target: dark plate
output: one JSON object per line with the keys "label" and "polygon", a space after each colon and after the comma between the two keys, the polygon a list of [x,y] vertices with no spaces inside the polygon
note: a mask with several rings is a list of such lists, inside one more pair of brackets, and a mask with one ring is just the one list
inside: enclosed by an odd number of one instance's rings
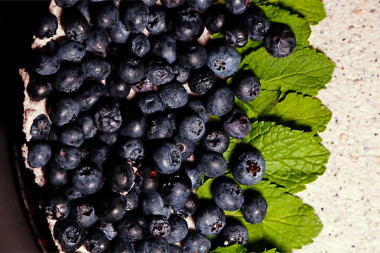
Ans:
{"label": "dark plate", "polygon": [[30,49],[33,33],[33,27],[37,19],[48,12],[49,1],[0,1],[0,29],[1,33],[0,46],[1,63],[0,68],[0,173],[0,212],[0,252],[34,252],[43,251],[52,252],[56,251],[46,220],[38,207],[39,203],[39,193],[38,188],[34,181],[33,173],[25,168],[21,154],[21,145],[25,142],[22,130],[23,100],[23,84],[18,74],[19,67],[23,67],[30,58]]}

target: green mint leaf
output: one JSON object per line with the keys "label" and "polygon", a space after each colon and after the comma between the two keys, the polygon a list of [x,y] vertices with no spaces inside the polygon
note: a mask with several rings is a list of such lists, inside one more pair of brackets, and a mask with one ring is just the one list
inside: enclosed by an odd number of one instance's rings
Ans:
{"label": "green mint leaf", "polygon": [[305,19],[301,18],[296,14],[292,14],[287,10],[281,9],[277,6],[269,5],[259,5],[260,9],[262,9],[268,19],[272,22],[279,23],[283,23],[288,25],[296,36],[296,41],[297,45],[304,47],[308,46],[309,42],[308,40],[311,34],[311,30],[309,24]]}
{"label": "green mint leaf", "polygon": [[325,11],[323,2],[319,0],[253,0],[254,3],[274,4],[298,14],[307,20],[312,24],[315,25],[326,17],[326,13]]}
{"label": "green mint leaf", "polygon": [[301,191],[305,189],[305,184],[315,181],[319,175],[323,174],[325,170],[324,165],[328,162],[329,152],[324,146],[320,144],[321,138],[310,132],[305,132],[296,130],[292,130],[288,127],[277,125],[272,122],[254,122],[251,126],[252,129],[248,137],[242,140],[231,139],[230,145],[227,151],[223,155],[228,161],[236,146],[240,144],[248,144],[254,147],[260,151],[264,158],[266,163],[266,171],[264,177],[277,184],[284,187],[286,191],[293,193]]}
{"label": "green mint leaf", "polygon": [[324,54],[320,53],[313,49],[309,48],[297,48],[293,53],[286,57],[282,58],[275,58],[268,53],[265,48],[261,48],[256,51],[251,53],[243,59],[240,68],[253,71],[260,80],[262,89],[271,90],[278,90],[284,93],[291,91],[295,91],[312,96],[316,95],[319,90],[323,89],[330,80],[335,66]]}
{"label": "green mint leaf", "polygon": [[247,249],[242,245],[236,243],[230,246],[226,247],[219,247],[209,253],[246,253],[247,251]]}
{"label": "green mint leaf", "polygon": [[[323,227],[320,220],[315,214],[313,208],[306,204],[303,204],[301,199],[285,192],[285,189],[272,184],[268,181],[262,181],[253,186],[248,186],[240,185],[247,195],[250,193],[246,191],[257,191],[266,199],[268,206],[267,213],[263,221],[258,224],[250,224],[245,221],[240,210],[233,212],[224,211],[227,217],[239,220],[247,229],[249,233],[249,237],[247,245],[245,245],[249,252],[277,252],[273,249],[268,251],[264,250],[275,247],[279,252],[289,252],[293,249],[298,249],[307,244],[311,243],[313,238],[317,236]],[[211,186],[212,182],[207,184],[202,185],[198,190],[202,188],[206,188]],[[211,190],[202,189],[204,193]],[[207,181],[213,181],[212,178]]]}
{"label": "green mint leaf", "polygon": [[294,129],[316,132],[321,132],[325,130],[327,124],[331,118],[331,112],[327,107],[323,105],[319,99],[295,93],[290,93],[285,96],[285,98],[280,101],[280,92],[274,91],[262,90],[257,98],[251,102],[245,103],[235,98],[235,103],[244,111],[250,119],[272,121],[288,126]]}
{"label": "green mint leaf", "polygon": [[264,253],[278,253],[278,251],[276,251],[275,247],[274,249],[266,250],[265,249]]}

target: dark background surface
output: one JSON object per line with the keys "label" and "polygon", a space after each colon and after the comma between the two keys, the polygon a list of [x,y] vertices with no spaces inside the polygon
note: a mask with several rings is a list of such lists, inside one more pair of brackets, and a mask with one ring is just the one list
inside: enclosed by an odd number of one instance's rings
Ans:
{"label": "dark background surface", "polygon": [[[32,41],[32,29],[39,17],[48,11],[49,1],[0,1],[0,58],[1,62],[0,69],[0,160],[0,252],[36,252],[40,251],[34,232],[30,223],[30,219],[22,201],[21,193],[15,166],[17,159],[15,158],[20,146],[24,139],[22,132],[22,117],[23,85],[18,75],[18,68],[25,65],[30,51],[30,45]],[[21,168],[28,182],[32,179],[32,175],[30,171],[25,171],[25,168]],[[31,194],[35,190],[34,185],[29,186],[25,185],[25,189],[26,193]]]}

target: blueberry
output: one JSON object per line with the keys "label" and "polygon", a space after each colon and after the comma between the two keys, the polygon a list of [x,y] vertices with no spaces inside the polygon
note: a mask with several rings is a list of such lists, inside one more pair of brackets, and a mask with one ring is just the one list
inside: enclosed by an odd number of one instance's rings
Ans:
{"label": "blueberry", "polygon": [[100,107],[96,112],[94,118],[97,125],[98,130],[105,133],[115,133],[120,127],[122,120],[121,114],[120,110],[116,104],[112,104],[110,103],[111,104],[106,104]]}
{"label": "blueberry", "polygon": [[170,243],[173,244],[181,241],[187,236],[188,232],[188,225],[185,219],[182,218],[178,216],[172,215],[169,220],[170,225],[171,229],[170,233],[166,236],[166,240]]}
{"label": "blueberry", "polygon": [[135,55],[139,57],[144,57],[150,50],[150,42],[148,38],[142,33],[138,33],[136,34],[132,34],[129,38],[127,45],[130,51]]}
{"label": "blueberry", "polygon": [[258,96],[261,89],[261,85],[259,79],[250,71],[241,71],[243,72],[238,72],[234,77],[232,81],[232,86],[236,97],[242,101],[245,102],[249,102],[253,100]]}
{"label": "blueberry", "polygon": [[220,46],[213,49],[209,52],[207,62],[207,66],[214,72],[216,76],[221,77],[226,77],[230,76],[235,73],[239,66],[241,61],[241,58],[239,54],[236,49],[230,46],[224,45],[225,46]]}
{"label": "blueberry", "polygon": [[129,211],[137,209],[139,206],[139,196],[135,189],[133,189],[129,191],[128,192],[125,196],[124,194],[124,200],[126,204],[126,210]]}
{"label": "blueberry", "polygon": [[118,72],[120,76],[125,82],[130,83],[135,83],[140,81],[144,76],[144,72],[145,72],[143,63],[141,60],[134,56],[128,56],[123,59],[118,70]]}
{"label": "blueberry", "polygon": [[195,42],[191,42],[180,46],[179,48],[178,61],[184,65],[188,66],[192,69],[198,69],[205,65],[207,61],[207,52],[205,48],[201,45]]}
{"label": "blueberry", "polygon": [[62,17],[61,20],[64,31],[68,39],[80,42],[82,42],[86,40],[90,32],[90,27],[87,21],[82,14],[79,11],[71,9],[64,10],[62,13]]}
{"label": "blueberry", "polygon": [[84,138],[83,133],[80,127],[76,125],[69,124],[69,125],[64,126],[62,130],[59,133],[59,141],[64,145],[70,146],[73,147],[78,147],[82,145],[84,141]]}
{"label": "blueberry", "polygon": [[84,45],[76,41],[68,40],[64,40],[64,41],[58,44],[57,55],[57,56],[61,61],[65,61],[76,62],[76,63],[80,62],[85,55],[86,54],[86,50]]}
{"label": "blueberry", "polygon": [[125,81],[120,78],[120,76],[115,73],[111,73],[111,74],[106,80],[106,85],[108,89],[108,92],[111,97],[118,98],[122,99],[127,97],[129,94],[131,89],[131,85],[126,83]]}
{"label": "blueberry", "polygon": [[44,177],[47,183],[47,185],[54,187],[60,187],[65,186],[68,182],[68,175],[67,170],[64,169],[59,166],[54,162],[51,162],[44,166]]}
{"label": "blueberry", "polygon": [[82,160],[82,154],[79,149],[71,147],[62,147],[55,152],[54,156],[54,160],[60,167],[64,169],[69,170],[75,169],[79,165]]}
{"label": "blueberry", "polygon": [[193,252],[202,253],[208,253],[210,250],[211,246],[211,242],[203,235],[199,233],[195,232],[189,232],[189,233],[182,243],[182,253],[195,253]]}
{"label": "blueberry", "polygon": [[260,41],[264,39],[264,37],[271,25],[268,19],[266,18],[264,13],[259,9],[255,7],[251,7],[242,16],[242,20],[244,25],[247,30],[249,39],[256,41]]}
{"label": "blueberry", "polygon": [[223,117],[223,127],[225,131],[226,131],[228,135],[236,139],[243,139],[248,136],[251,130],[251,124],[248,117],[247,116],[244,112],[237,108],[231,110],[228,114]]}
{"label": "blueberry", "polygon": [[247,243],[248,239],[248,232],[246,228],[242,225],[234,222],[232,223],[227,223],[220,235],[220,239],[223,246],[228,246],[237,243],[244,245]]}
{"label": "blueberry", "polygon": [[40,18],[37,25],[35,29],[35,33],[36,37],[41,39],[45,38],[49,38],[56,34],[56,33],[58,26],[58,20],[56,16],[50,13],[46,14],[44,14],[44,16]]}
{"label": "blueberry", "polygon": [[205,150],[219,153],[223,154],[227,149],[229,145],[230,142],[228,134],[222,129],[216,126],[207,126],[205,135],[204,135],[199,144],[199,146]]}
{"label": "blueberry", "polygon": [[85,229],[78,225],[73,221],[69,219],[65,219],[61,221],[56,222],[54,226],[54,237],[59,243],[63,251],[68,252],[74,251],[80,247],[83,243],[85,239]]}
{"label": "blueberry", "polygon": [[186,117],[179,123],[179,135],[185,139],[189,141],[194,142],[198,141],[202,138],[204,134],[206,129],[203,121],[199,116],[195,115],[191,115]]}
{"label": "blueberry", "polygon": [[167,23],[166,19],[167,19],[165,10],[161,7],[154,7],[149,10],[149,16],[148,21],[147,28],[151,35],[158,35],[166,32],[167,30]]}
{"label": "blueberry", "polygon": [[147,127],[147,121],[146,116],[142,115],[138,115],[140,116],[129,117],[127,118],[129,119],[124,122],[123,122],[119,130],[119,134],[126,137],[135,138],[140,138],[145,134]]}
{"label": "blueberry", "polygon": [[291,54],[295,50],[296,44],[296,39],[294,34],[288,26],[284,24],[272,24],[266,35],[265,34],[264,43],[265,47],[269,54],[275,57],[280,58],[285,57]]}
{"label": "blueberry", "polygon": [[221,116],[225,115],[233,108],[234,102],[234,94],[232,90],[228,87],[226,86],[219,86],[219,87],[209,92],[207,100],[206,103],[206,107],[209,112],[213,115],[217,116]]}
{"label": "blueberry", "polygon": [[74,187],[74,189],[78,191],[83,194],[92,194],[96,192],[102,187],[103,183],[103,173],[98,169],[94,167],[86,166],[75,169],[72,178],[72,183]]}
{"label": "blueberry", "polygon": [[39,77],[31,77],[26,89],[29,96],[31,100],[35,101],[39,101],[49,96],[52,90],[52,86],[50,82],[49,82],[43,78]]}
{"label": "blueberry", "polygon": [[244,27],[243,28],[239,21],[237,20],[231,20],[229,24],[226,26],[225,33],[225,41],[227,45],[234,47],[243,47],[247,44],[248,40],[248,33]]}
{"label": "blueberry", "polygon": [[177,56],[176,52],[177,48],[176,41],[172,36],[166,35],[158,35],[157,37],[153,37],[151,41],[152,42],[151,46],[151,50],[152,54],[166,60],[169,64],[173,63],[176,60]]}
{"label": "blueberry", "polygon": [[170,247],[170,253],[181,253],[182,251],[181,247],[180,247],[177,245],[171,244]]}
{"label": "blueberry", "polygon": [[35,142],[29,143],[28,148],[28,154],[27,161],[30,167],[34,168],[38,168],[46,165],[49,161],[51,157],[51,148],[49,144],[42,142],[36,141],[38,142]]}
{"label": "blueberry", "polygon": [[189,67],[178,62],[174,62],[172,65],[173,72],[177,81],[181,83],[185,83],[188,79],[190,75],[190,67]]}
{"label": "blueberry", "polygon": [[197,162],[197,168],[208,177],[216,177],[220,176],[224,174],[227,168],[227,163],[222,154],[214,152],[202,152],[199,156]]}
{"label": "blueberry", "polygon": [[44,207],[45,216],[50,219],[58,220],[62,220],[66,218],[69,214],[71,206],[70,201],[65,197],[60,196],[50,197],[47,201],[45,201],[43,205]]}
{"label": "blueberry", "polygon": [[93,117],[91,114],[87,113],[83,113],[79,115],[75,122],[81,130],[83,133],[84,140],[85,139],[89,139],[93,137],[94,137],[97,132],[97,128]]}
{"label": "blueberry", "polygon": [[55,52],[47,51],[40,51],[35,54],[32,65],[34,71],[41,75],[51,75],[55,73],[59,70],[60,66],[60,60],[57,56]]}
{"label": "blueberry", "polygon": [[62,98],[57,101],[51,105],[50,112],[49,116],[53,124],[60,126],[64,125],[70,122],[71,121],[75,120],[79,113],[80,109],[80,107],[77,101],[71,98],[65,97],[67,98]]}
{"label": "blueberry", "polygon": [[206,28],[212,33],[216,33],[223,32],[229,16],[228,13],[226,6],[223,4],[216,4],[214,5],[213,5],[206,11],[204,15],[205,23]]}
{"label": "blueberry", "polygon": [[135,178],[134,172],[130,165],[127,163],[121,163],[117,165],[112,167],[110,173],[109,178],[111,189],[116,192],[122,193],[131,189],[132,186]]}
{"label": "blueberry", "polygon": [[202,184],[202,180],[201,173],[195,165],[191,164],[186,164],[186,165],[182,167],[182,170],[187,176],[191,181],[191,190],[196,190]]}
{"label": "blueberry", "polygon": [[70,214],[69,215],[79,226],[87,228],[93,225],[98,219],[97,214],[96,216],[95,210],[93,206],[87,203],[79,203],[71,208]]}
{"label": "blueberry", "polygon": [[118,133],[117,131],[112,133],[103,132],[99,132],[97,135],[98,139],[102,142],[110,146],[114,145],[118,139]]}
{"label": "blueberry", "polygon": [[169,9],[176,8],[180,6],[185,4],[186,2],[186,0],[162,0],[161,2],[164,7]]}
{"label": "blueberry", "polygon": [[74,200],[83,198],[87,195],[77,190],[74,186],[70,185],[67,185],[63,190],[66,197],[70,200]]}
{"label": "blueberry", "polygon": [[241,208],[244,202],[244,199],[243,192],[239,186],[234,181],[226,179],[220,179],[219,181],[215,181],[212,190],[213,195],[215,204],[220,208],[227,211],[235,211]]}
{"label": "blueberry", "polygon": [[180,166],[181,166],[182,158],[181,151],[174,145],[176,144],[166,142],[162,142],[157,146],[153,152],[152,157],[154,163],[157,167],[158,171],[163,174],[171,174],[179,170]]}
{"label": "blueberry", "polygon": [[91,14],[91,20],[94,25],[95,26],[101,29],[109,29],[115,26],[119,19],[119,11],[118,9],[113,2],[105,1],[103,2],[94,4],[92,6],[90,14]]}
{"label": "blueberry", "polygon": [[218,234],[221,232],[224,227],[226,223],[226,218],[224,213],[222,209],[221,209],[215,205],[210,204],[198,210],[197,214],[195,218],[195,225],[198,231],[202,234],[208,236]]}
{"label": "blueberry", "polygon": [[130,253],[136,253],[132,244],[129,242],[119,237],[117,237],[111,242],[112,244],[112,252],[117,252]]}
{"label": "blueberry", "polygon": [[142,253],[171,253],[169,252],[170,248],[169,243],[163,238],[159,238],[151,237],[153,238],[148,238],[142,241],[137,247],[137,252]]}
{"label": "blueberry", "polygon": [[189,87],[192,92],[198,95],[203,95],[207,93],[213,86],[215,82],[216,78],[214,72],[207,68],[203,68],[199,70],[192,71],[188,81]]}
{"label": "blueberry", "polygon": [[100,57],[85,57],[81,63],[81,68],[85,78],[100,81],[105,79],[110,75],[111,71],[111,66],[107,61]]}
{"label": "blueberry", "polygon": [[171,120],[165,115],[158,114],[154,114],[149,120],[147,126],[146,139],[151,140],[166,139],[171,137],[173,133],[172,124]]}
{"label": "blueberry", "polygon": [[80,89],[77,93],[76,100],[78,101],[80,108],[81,111],[87,111],[93,107],[99,99],[106,96],[107,95],[107,91],[105,86],[100,82],[96,81],[86,81],[88,82],[84,82]]}
{"label": "blueberry", "polygon": [[182,157],[182,160],[185,160],[189,158],[193,153],[195,149],[195,142],[192,142],[187,140],[183,138],[179,135],[177,135],[172,138],[173,143],[180,149]]}
{"label": "blueberry", "polygon": [[266,168],[265,162],[263,156],[256,150],[250,149],[252,150],[239,150],[239,148],[233,156],[230,164],[233,176],[240,184],[247,185],[252,185],[256,184],[261,181],[264,175]]}
{"label": "blueberry", "polygon": [[114,223],[118,221],[123,218],[123,217],[126,213],[126,204],[124,200],[122,195],[116,194],[107,194],[107,196],[103,197],[99,203],[99,205],[96,210],[100,220],[106,223]]}
{"label": "blueberry", "polygon": [[62,8],[66,8],[70,7],[74,5],[79,1],[77,0],[54,0],[57,5]]}
{"label": "blueberry", "polygon": [[84,17],[88,24],[92,25],[90,12],[90,5],[91,1],[80,1],[78,0],[77,4],[75,4],[74,8]]}
{"label": "blueberry", "polygon": [[199,38],[202,34],[204,30],[204,26],[203,21],[200,15],[194,8],[190,7],[185,7],[176,11],[173,15],[171,21],[171,32],[176,40],[181,41],[193,41]]}
{"label": "blueberry", "polygon": [[210,116],[210,114],[202,102],[198,99],[192,99],[187,103],[186,108],[198,115],[203,121],[203,122],[207,122],[209,120]]}
{"label": "blueberry", "polygon": [[165,218],[161,216],[153,216],[150,221],[149,224],[149,232],[154,236],[157,238],[165,238],[171,231],[171,227],[168,220]]}
{"label": "blueberry", "polygon": [[171,81],[174,77],[174,75],[173,70],[171,66],[161,62],[155,61],[150,61],[147,67],[147,72],[146,77],[154,84],[159,85],[167,83]]}
{"label": "blueberry", "polygon": [[[157,1],[158,0],[142,0],[145,5],[149,8],[151,8],[156,5]],[[151,11],[151,9],[149,9],[149,14]]]}
{"label": "blueberry", "polygon": [[105,235],[108,240],[110,240],[114,239],[117,235],[117,233],[112,223],[108,223],[100,222],[99,224],[98,222],[97,229],[98,229]]}
{"label": "blueberry", "polygon": [[133,33],[138,33],[143,31],[146,27],[148,23],[148,10],[144,3],[139,1],[135,1],[133,2],[128,2],[128,4],[123,12],[122,11],[121,19],[127,30]]}
{"label": "blueberry", "polygon": [[129,37],[130,33],[130,30],[129,32],[121,21],[118,21],[112,29],[111,30],[110,29],[108,34],[113,43],[117,43],[122,44],[126,43]]}
{"label": "blueberry", "polygon": [[103,233],[99,231],[94,231],[96,232],[93,232],[88,235],[87,236],[85,243],[86,250],[90,252],[97,253],[105,252],[108,250],[110,246],[110,242]]}
{"label": "blueberry", "polygon": [[144,165],[137,171],[136,172],[136,176],[134,188],[136,190],[138,194],[142,194],[144,193],[149,195],[156,191],[158,187],[159,183],[159,175],[157,171],[150,166],[146,165]]}
{"label": "blueberry", "polygon": [[151,91],[153,90],[155,86],[148,78],[144,77],[140,80],[140,81],[132,85],[132,89],[136,92],[139,93]]}
{"label": "blueberry", "polygon": [[166,105],[168,108],[175,109],[185,106],[188,100],[188,94],[186,90],[183,86],[183,85],[177,82],[172,82],[163,86],[159,91],[159,95],[161,99]]}
{"label": "blueberry", "polygon": [[54,89],[60,92],[70,93],[78,90],[81,85],[82,85],[84,78],[83,72],[82,71],[79,65],[75,63],[69,63],[65,64],[62,64],[62,65],[59,71],[55,74],[53,78],[52,83]]}
{"label": "blueberry", "polygon": [[128,242],[136,242],[141,240],[145,238],[146,234],[148,233],[147,224],[146,220],[145,220],[144,216],[137,214],[133,214],[135,215],[129,214],[131,215],[126,215],[121,221],[117,223],[115,227],[119,237],[120,237]]}
{"label": "blueberry", "polygon": [[51,125],[49,118],[44,114],[40,114],[34,119],[32,124],[31,126],[30,133],[32,137],[32,140],[39,140],[44,139],[49,136]]}
{"label": "blueberry", "polygon": [[265,199],[266,198],[264,198],[258,194],[247,194],[244,204],[241,210],[242,211],[244,220],[249,223],[254,224],[260,223],[265,217],[267,210],[267,203]]}
{"label": "blueberry", "polygon": [[241,14],[247,10],[251,3],[251,1],[247,0],[226,0],[226,4],[228,11],[236,15],[240,15]]}
{"label": "blueberry", "polygon": [[105,55],[108,46],[110,42],[110,38],[108,37],[107,33],[101,30],[94,30],[89,33],[87,38],[86,41],[86,50],[94,54],[102,56]]}
{"label": "blueberry", "polygon": [[141,140],[139,139],[128,139],[130,140],[123,141],[120,146],[119,151],[119,155],[126,160],[134,164],[140,163],[143,159],[145,155],[145,151],[144,146]]}
{"label": "blueberry", "polygon": [[197,211],[199,206],[199,202],[197,197],[195,194],[191,193],[191,194],[184,204],[184,206],[178,209],[174,209],[175,213],[181,217],[186,218],[192,216]]}
{"label": "blueberry", "polygon": [[188,5],[192,7],[197,11],[199,12],[203,12],[207,10],[211,5],[212,4],[212,0],[188,0]]}
{"label": "blueberry", "polygon": [[89,156],[90,160],[97,168],[102,169],[105,162],[108,156],[109,152],[109,148],[107,145],[101,144],[95,144],[91,150]]}
{"label": "blueberry", "polygon": [[170,216],[170,209],[164,205],[163,199],[162,198],[160,194],[156,192],[152,192],[150,193],[145,195],[143,199],[142,200],[142,210],[144,214],[144,215],[149,216],[154,215],[159,216],[163,216],[167,218]]}
{"label": "blueberry", "polygon": [[191,181],[186,175],[178,174],[174,174],[165,179],[162,184],[160,192],[165,204],[169,205],[173,207],[173,209],[178,209],[184,206],[184,204],[190,195],[191,191]]}

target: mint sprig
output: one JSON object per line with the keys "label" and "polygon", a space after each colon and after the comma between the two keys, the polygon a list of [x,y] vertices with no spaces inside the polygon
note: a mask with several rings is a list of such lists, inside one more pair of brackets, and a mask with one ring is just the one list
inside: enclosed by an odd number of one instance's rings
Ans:
{"label": "mint sprig", "polygon": [[263,90],[256,99],[247,103],[243,102],[238,99],[235,99],[235,103],[244,111],[251,120],[262,120],[273,121],[292,128],[295,129],[313,132],[313,133],[325,131],[327,123],[331,120],[331,111],[325,106],[322,103],[319,99],[295,93],[288,93],[283,99],[279,91]]}
{"label": "mint sprig", "polygon": [[292,130],[288,127],[277,125],[272,122],[254,122],[251,126],[252,129],[250,133],[245,139],[241,140],[232,139],[228,150],[224,152],[224,156],[228,161],[237,145],[242,144],[247,144],[252,146],[259,150],[265,159],[266,167],[265,178],[285,188],[286,192],[295,193],[306,189],[305,184],[315,181],[319,175],[322,175],[325,170],[324,165],[328,162],[329,152],[324,146],[320,144],[321,138],[309,132],[305,132],[297,130]]}
{"label": "mint sprig", "polygon": [[316,95],[318,91],[324,88],[327,83],[331,80],[331,76],[336,65],[328,59],[325,55],[310,48],[297,48],[292,54],[287,57],[281,58],[276,58],[272,56],[263,47],[246,56],[241,63],[240,69],[252,70],[260,80],[263,89],[270,90],[285,92],[283,93],[294,91],[312,96]]}
{"label": "mint sprig", "polygon": [[319,0],[253,0],[253,3],[257,4],[259,3],[268,4],[272,4],[280,6],[280,7],[291,11],[298,14],[308,20],[311,24],[316,25],[326,17],[326,13],[324,7],[323,2]]}
{"label": "mint sprig", "polygon": [[[267,213],[263,221],[258,224],[250,224],[245,221],[240,210],[233,212],[224,211],[227,217],[238,221],[245,225],[249,233],[249,238],[246,247],[249,252],[262,252],[266,249],[270,249],[276,247],[279,252],[289,252],[293,249],[298,249],[307,244],[311,243],[313,238],[321,231],[322,227],[321,221],[315,214],[313,208],[308,205],[303,203],[302,200],[288,193],[284,189],[273,184],[268,181],[263,181],[253,186],[249,186],[239,185],[248,195],[250,190],[258,191],[266,200],[268,205]],[[209,179],[198,189],[197,194],[200,199],[208,199],[212,196],[211,187],[213,179]]]}

